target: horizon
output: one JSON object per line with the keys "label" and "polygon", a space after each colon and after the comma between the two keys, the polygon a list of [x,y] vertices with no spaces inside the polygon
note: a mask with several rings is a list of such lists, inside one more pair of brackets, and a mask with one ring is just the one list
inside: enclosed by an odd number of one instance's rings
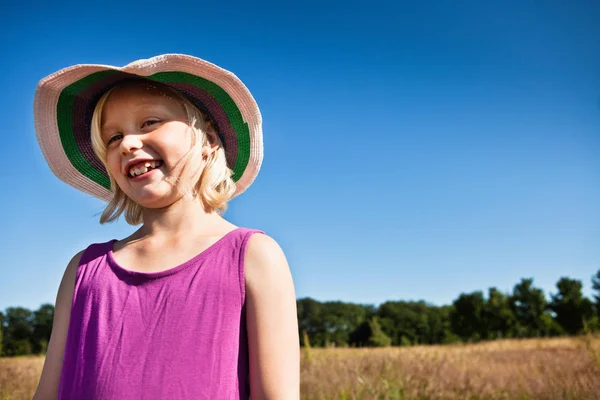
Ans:
{"label": "horizon", "polygon": [[[308,299],[314,300],[320,303],[325,303],[340,302],[350,304],[365,306],[373,306],[377,308],[383,304],[389,302],[422,303],[422,302],[429,306],[436,307],[441,307],[452,306],[453,302],[462,294],[471,294],[474,292],[482,292],[485,301],[489,300],[489,289],[499,289],[493,286],[488,288],[471,292],[464,292],[458,293],[454,299],[448,303],[442,304],[433,303],[424,299],[388,299],[378,303],[370,303],[350,301],[346,301],[342,299],[336,299],[322,300],[310,296],[296,297],[297,301]],[[556,295],[558,291],[556,293],[544,291],[544,296],[549,305],[552,300],[552,295]],[[43,303],[34,308],[22,307],[34,311],[45,305],[50,304],[54,306],[54,302],[49,303]],[[594,302],[594,294],[590,289],[590,295],[587,296],[582,289],[583,296]],[[512,291],[499,291],[508,296],[512,295]],[[542,289],[535,285],[535,279],[532,285],[532,289]],[[8,306],[9,307],[19,308],[23,306],[18,305]],[[0,308],[0,312],[4,312],[7,307],[3,308]],[[532,279],[532,278],[523,277],[522,279]],[[572,279],[571,277],[565,276],[564,277]],[[520,279],[515,285],[521,282]],[[581,285],[585,286],[584,281]]]}

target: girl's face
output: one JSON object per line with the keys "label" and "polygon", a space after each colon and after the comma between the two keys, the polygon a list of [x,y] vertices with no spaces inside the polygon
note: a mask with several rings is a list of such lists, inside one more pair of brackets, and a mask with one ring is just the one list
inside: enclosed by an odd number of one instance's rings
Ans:
{"label": "girl's face", "polygon": [[[101,119],[101,137],[107,148],[106,166],[109,172],[123,192],[134,201],[144,207],[153,208],[165,207],[177,201],[182,195],[177,189],[181,185],[192,186],[192,177],[182,173],[185,166],[178,163],[192,147],[193,132],[189,125],[187,113],[180,101],[152,87],[137,86],[118,88],[111,93],[104,106]],[[176,183],[165,178],[179,178]]]}

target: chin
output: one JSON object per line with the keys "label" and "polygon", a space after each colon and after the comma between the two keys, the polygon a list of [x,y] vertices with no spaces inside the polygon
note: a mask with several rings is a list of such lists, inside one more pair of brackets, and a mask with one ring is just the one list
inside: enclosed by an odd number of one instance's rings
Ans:
{"label": "chin", "polygon": [[131,194],[129,197],[143,208],[153,209],[157,209],[166,207],[174,203],[177,199],[173,194],[151,193],[146,193],[142,194],[138,193],[136,194]]}

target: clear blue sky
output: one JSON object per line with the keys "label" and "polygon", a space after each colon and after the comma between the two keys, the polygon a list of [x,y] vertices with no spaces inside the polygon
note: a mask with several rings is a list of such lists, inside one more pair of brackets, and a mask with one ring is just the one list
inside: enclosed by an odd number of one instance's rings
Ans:
{"label": "clear blue sky", "polygon": [[134,230],[123,221],[102,227],[97,221],[104,204],[69,187],[51,174],[37,145],[33,124],[33,95],[38,79],[74,63],[101,63],[117,65],[167,52],[188,53],[208,60],[234,72],[246,83],[260,105],[264,121],[265,159],[256,183],[241,197],[232,201],[226,217],[236,224],[262,229],[279,241],[288,257],[299,297],[378,304],[387,300],[425,300],[438,305],[451,303],[460,293],[495,287],[507,292],[523,277],[529,277],[548,294],[562,275],[583,280],[586,295],[591,294],[590,279],[600,266],[600,5],[591,1],[419,2],[304,2],[298,6],[264,2],[233,3],[127,2],[20,2],[8,0],[1,3],[0,113],[3,143],[0,147],[3,226],[1,233],[0,311],[9,306],[37,307],[54,299],[64,268],[73,255],[91,243],[122,237]]}

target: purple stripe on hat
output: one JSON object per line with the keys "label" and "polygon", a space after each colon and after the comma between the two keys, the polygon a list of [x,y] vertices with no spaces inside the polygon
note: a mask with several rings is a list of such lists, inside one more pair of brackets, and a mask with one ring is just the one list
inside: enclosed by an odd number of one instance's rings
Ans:
{"label": "purple stripe on hat", "polygon": [[207,109],[202,111],[208,112],[209,116],[213,121],[223,143],[228,166],[231,168],[235,165],[238,148],[237,136],[225,111],[214,97],[204,90],[193,85],[184,83],[169,83],[169,85],[183,92],[199,101]]}
{"label": "purple stripe on hat", "polygon": [[114,74],[95,82],[78,93],[73,99],[72,118],[73,128],[75,139],[81,153],[90,164],[100,171],[108,175],[104,166],[94,153],[90,137],[91,133],[91,121],[96,103],[102,95],[112,86],[122,80],[126,79],[129,75],[121,73]]}

